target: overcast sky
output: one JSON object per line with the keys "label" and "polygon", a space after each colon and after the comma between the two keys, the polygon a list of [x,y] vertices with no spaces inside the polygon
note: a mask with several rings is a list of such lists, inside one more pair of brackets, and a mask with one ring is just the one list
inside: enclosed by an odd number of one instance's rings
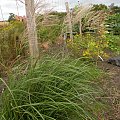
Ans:
{"label": "overcast sky", "polygon": [[[18,14],[22,16],[25,15],[25,11],[24,4],[23,4],[19,2],[18,3],[16,6],[16,0],[0,0],[0,9],[1,7],[0,14],[0,20],[3,20],[4,17],[5,20],[8,19],[9,13],[13,13],[17,15],[18,15]],[[78,0],[46,0],[44,1],[49,2],[49,6],[47,7],[50,7],[50,3],[55,10],[57,9],[58,10],[64,10],[65,8],[64,2],[65,3],[67,1],[69,2],[71,7],[72,7],[79,2],[78,1]],[[80,2],[81,4],[88,3],[98,4],[102,3],[103,4],[110,5],[111,3],[115,3],[115,5],[120,5],[120,0],[79,0]],[[18,5],[18,9],[17,11],[17,7]],[[2,16],[3,13],[3,18]],[[25,0],[21,0],[23,1]]]}

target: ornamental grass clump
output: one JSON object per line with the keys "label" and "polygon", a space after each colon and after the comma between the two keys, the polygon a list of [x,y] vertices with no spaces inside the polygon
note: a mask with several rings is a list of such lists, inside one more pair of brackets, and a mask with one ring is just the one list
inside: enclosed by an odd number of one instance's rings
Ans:
{"label": "ornamental grass clump", "polygon": [[21,76],[17,81],[14,77],[10,77],[9,82],[8,84],[4,83],[6,84],[6,89],[3,94],[2,97],[1,115],[1,119],[0,120],[97,120],[97,116],[101,110],[103,106],[101,102],[96,100],[96,97],[99,97],[102,93],[101,89],[97,86],[96,82],[95,82],[101,73],[101,72],[92,65],[92,66],[82,62],[81,61],[80,59],[62,58],[64,59],[51,58],[47,57],[39,61],[34,69],[30,69],[26,74],[27,75]]}

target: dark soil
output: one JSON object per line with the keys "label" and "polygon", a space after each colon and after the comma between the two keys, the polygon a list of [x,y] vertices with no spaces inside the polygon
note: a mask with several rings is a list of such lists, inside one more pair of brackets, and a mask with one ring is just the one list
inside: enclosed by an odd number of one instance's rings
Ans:
{"label": "dark soil", "polygon": [[102,86],[105,92],[106,96],[101,99],[105,99],[109,105],[110,106],[107,112],[106,110],[105,113],[106,119],[104,120],[120,120],[120,67],[110,64],[109,64],[106,62],[99,62],[98,65],[98,67],[104,71],[107,75],[107,76],[103,78],[102,83],[103,81],[103,85]]}
{"label": "dark soil", "polygon": [[[0,96],[4,90],[5,86],[0,80]],[[7,81],[7,77],[3,77],[3,79],[6,83]]]}

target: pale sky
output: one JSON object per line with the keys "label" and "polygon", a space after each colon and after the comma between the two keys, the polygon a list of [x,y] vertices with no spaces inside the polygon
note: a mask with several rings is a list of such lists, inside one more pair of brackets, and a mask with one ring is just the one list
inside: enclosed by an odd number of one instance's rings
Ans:
{"label": "pale sky", "polygon": [[[18,14],[22,16],[25,15],[25,9],[24,4],[23,4],[19,2],[18,3],[16,6],[16,0],[0,0],[0,7],[2,10],[2,11],[0,10],[0,20],[3,20],[4,17],[5,21],[6,20],[8,19],[9,13],[13,13],[17,15],[18,15]],[[65,5],[64,5],[66,1],[67,1],[69,2],[71,7],[72,7],[79,2],[78,1],[78,0],[43,0],[47,2],[45,3],[49,3],[48,7],[50,7],[52,4],[52,7],[56,10],[65,10]],[[80,2],[81,4],[88,3],[98,4],[102,3],[103,4],[110,5],[111,3],[115,3],[115,5],[120,5],[120,0],[79,0]],[[1,11],[3,14],[3,18],[2,17]],[[18,9],[17,11],[17,7],[18,5]],[[20,0],[23,1],[25,0]]]}

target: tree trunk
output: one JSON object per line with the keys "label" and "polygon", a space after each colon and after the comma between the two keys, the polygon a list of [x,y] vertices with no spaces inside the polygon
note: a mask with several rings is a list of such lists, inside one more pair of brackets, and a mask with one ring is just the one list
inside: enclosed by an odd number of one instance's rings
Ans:
{"label": "tree trunk", "polygon": [[29,46],[30,54],[32,61],[30,62],[34,63],[39,56],[39,51],[38,47],[37,34],[36,28],[35,15],[35,11],[34,0],[25,0],[26,15],[27,23],[27,30],[28,34],[27,32],[28,36]]}

